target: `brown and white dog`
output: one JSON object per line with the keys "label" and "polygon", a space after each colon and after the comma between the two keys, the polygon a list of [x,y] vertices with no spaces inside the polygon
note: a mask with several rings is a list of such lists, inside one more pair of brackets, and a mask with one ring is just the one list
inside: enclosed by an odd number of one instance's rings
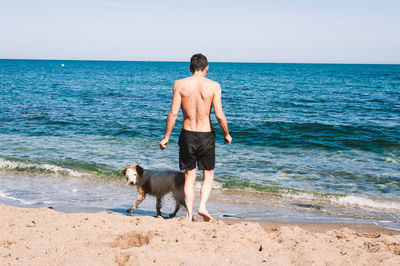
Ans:
{"label": "brown and white dog", "polygon": [[168,216],[174,217],[179,210],[181,205],[186,207],[184,199],[184,188],[185,178],[183,172],[169,170],[163,171],[159,171],[145,170],[138,165],[126,167],[123,171],[123,173],[129,185],[136,185],[138,188],[138,197],[136,202],[132,208],[127,210],[128,213],[132,213],[145,198],[147,193],[148,194],[156,197],[156,204],[157,216],[161,216],[161,202],[163,197],[171,191],[176,203],[176,207],[174,212]]}

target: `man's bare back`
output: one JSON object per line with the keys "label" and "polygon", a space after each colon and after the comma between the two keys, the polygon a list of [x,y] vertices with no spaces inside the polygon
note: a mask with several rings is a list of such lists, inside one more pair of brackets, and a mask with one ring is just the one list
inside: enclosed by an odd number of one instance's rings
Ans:
{"label": "man's bare back", "polygon": [[201,76],[192,76],[176,82],[177,89],[181,97],[181,106],[184,119],[183,124],[183,129],[192,131],[203,132],[208,132],[212,131],[212,125],[210,119],[211,108],[215,92],[219,88],[219,84],[211,80]]}

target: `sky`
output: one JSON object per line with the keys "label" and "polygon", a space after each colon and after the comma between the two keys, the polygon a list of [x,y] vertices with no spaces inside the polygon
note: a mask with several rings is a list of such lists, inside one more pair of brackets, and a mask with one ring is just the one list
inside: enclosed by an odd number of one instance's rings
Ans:
{"label": "sky", "polygon": [[251,62],[316,63],[359,63],[400,64],[400,0],[346,0],[329,1],[325,0],[293,0],[199,1],[176,1],[81,0],[34,0],[0,0],[0,58],[7,59],[117,60],[140,61],[188,61],[192,54],[199,52],[204,53],[211,62]]}

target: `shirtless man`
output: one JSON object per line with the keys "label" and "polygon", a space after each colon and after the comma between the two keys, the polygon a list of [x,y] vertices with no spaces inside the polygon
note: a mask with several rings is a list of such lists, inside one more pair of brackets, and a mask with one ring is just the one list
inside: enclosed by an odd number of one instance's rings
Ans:
{"label": "shirtless man", "polygon": [[209,68],[207,60],[205,56],[201,54],[196,54],[192,56],[190,63],[190,70],[193,74],[192,76],[179,80],[174,83],[172,105],[168,115],[165,135],[159,144],[161,149],[164,150],[167,144],[181,107],[184,119],[183,126],[179,139],[179,163],[180,169],[185,171],[185,183],[184,187],[186,208],[187,208],[187,218],[194,221],[193,206],[195,194],[194,188],[196,179],[196,161],[199,170],[203,170],[203,183],[200,192],[200,204],[198,210],[198,214],[203,216],[204,221],[208,221],[212,219],[206,208],[206,205],[213,186],[215,161],[215,134],[211,123],[210,116],[211,109],[213,106],[216,118],[224,134],[225,143],[230,144],[232,140],[228,130],[227,121],[222,108],[221,95],[221,89],[220,84],[205,77]]}

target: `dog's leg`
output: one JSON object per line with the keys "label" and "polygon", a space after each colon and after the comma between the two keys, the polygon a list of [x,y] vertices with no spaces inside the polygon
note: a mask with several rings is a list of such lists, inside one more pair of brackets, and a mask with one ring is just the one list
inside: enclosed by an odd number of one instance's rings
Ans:
{"label": "dog's leg", "polygon": [[176,207],[174,212],[169,215],[170,218],[175,217],[180,208],[181,204],[180,205],[179,201],[176,201]]}
{"label": "dog's leg", "polygon": [[161,196],[157,196],[156,203],[157,217],[159,216],[163,216],[161,214],[161,202],[162,198]]}
{"label": "dog's leg", "polygon": [[144,190],[140,187],[139,188],[138,197],[136,202],[133,206],[132,208],[127,210],[127,213],[132,213],[145,198],[146,195]]}

